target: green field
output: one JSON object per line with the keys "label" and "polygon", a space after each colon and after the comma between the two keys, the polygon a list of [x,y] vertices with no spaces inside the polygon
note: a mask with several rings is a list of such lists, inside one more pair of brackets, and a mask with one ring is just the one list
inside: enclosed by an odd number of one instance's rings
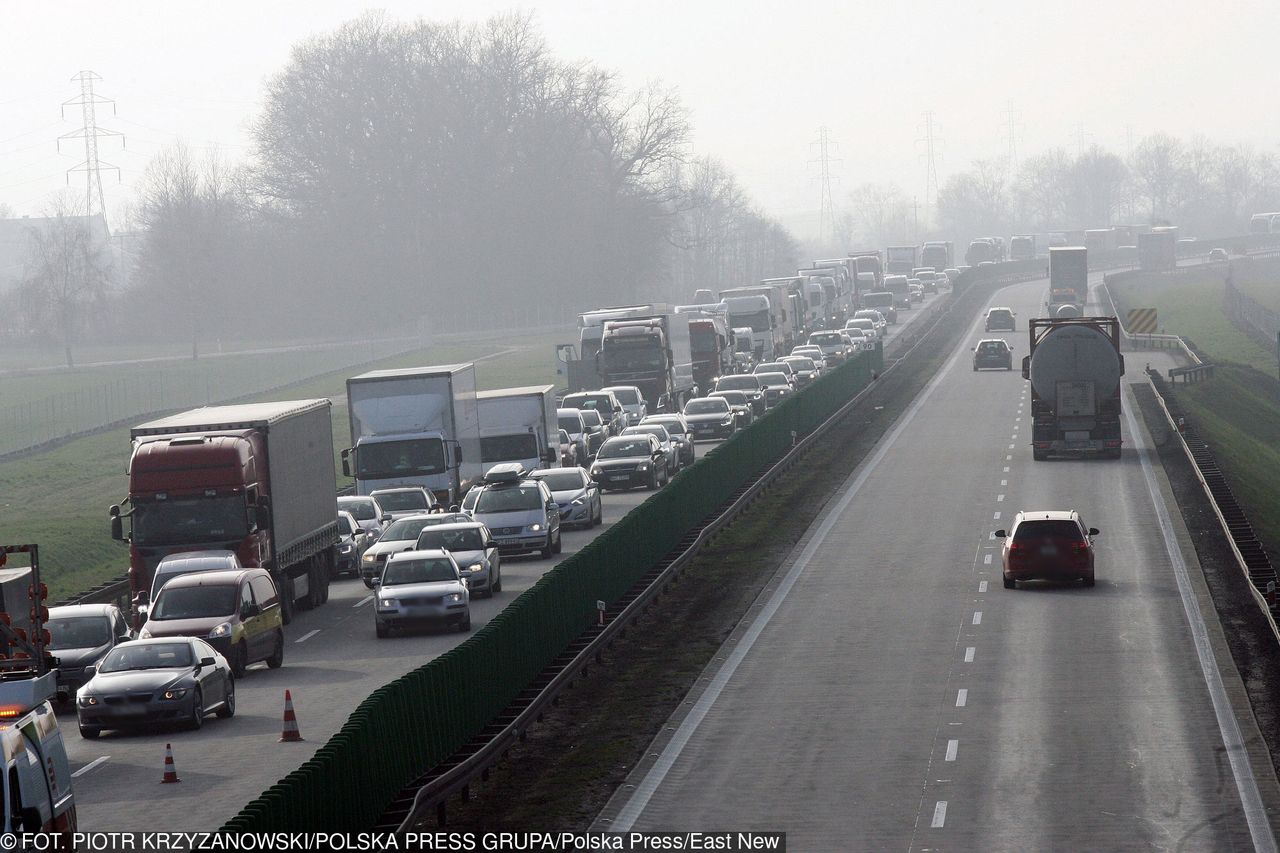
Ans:
{"label": "green field", "polygon": [[1280,313],[1280,259],[1264,259],[1260,258],[1245,262],[1234,260],[1232,264],[1234,275],[1234,282],[1238,289],[1272,311]]}
{"label": "green field", "polygon": [[[109,539],[106,509],[124,497],[126,485],[124,470],[129,450],[128,429],[119,429],[73,441],[51,451],[0,464],[0,505],[4,512],[3,539],[7,542],[36,542],[42,546],[42,565],[53,598],[69,595],[123,573],[128,565],[125,547]],[[500,342],[451,344],[432,347],[383,360],[376,367],[399,367],[472,360],[510,347],[513,351],[477,364],[477,384],[483,389],[555,382],[552,344],[564,339],[564,333],[514,336]],[[349,370],[340,370],[260,399],[342,397]],[[333,414],[336,451],[350,444],[345,405],[337,401]]]}

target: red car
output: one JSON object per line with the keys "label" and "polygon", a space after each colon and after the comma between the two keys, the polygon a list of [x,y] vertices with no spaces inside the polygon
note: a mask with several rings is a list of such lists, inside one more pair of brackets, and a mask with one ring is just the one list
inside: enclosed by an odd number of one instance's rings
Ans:
{"label": "red car", "polygon": [[1002,555],[1003,584],[1006,589],[1014,589],[1017,581],[1034,579],[1081,580],[1087,588],[1095,585],[1093,537],[1100,531],[1085,526],[1079,513],[1073,511],[1019,511],[1009,531],[997,530],[994,535],[1004,540]]}

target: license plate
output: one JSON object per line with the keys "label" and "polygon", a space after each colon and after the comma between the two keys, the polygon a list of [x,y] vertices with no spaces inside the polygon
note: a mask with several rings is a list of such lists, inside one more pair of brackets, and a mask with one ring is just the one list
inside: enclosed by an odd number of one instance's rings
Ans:
{"label": "license plate", "polygon": [[610,475],[609,478],[610,480],[617,481],[630,479],[630,475],[624,474],[618,475]]}
{"label": "license plate", "polygon": [[1042,556],[1050,557],[1058,555],[1058,550],[1053,546],[1041,546],[1040,552]]}
{"label": "license plate", "polygon": [[517,538],[503,537],[497,537],[496,540],[499,545],[512,545],[519,544],[519,540]]}

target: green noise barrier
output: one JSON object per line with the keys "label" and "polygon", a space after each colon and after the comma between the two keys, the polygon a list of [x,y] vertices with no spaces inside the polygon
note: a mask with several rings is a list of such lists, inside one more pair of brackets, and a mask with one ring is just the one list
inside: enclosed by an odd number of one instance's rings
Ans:
{"label": "green noise barrier", "polygon": [[443,762],[493,719],[596,618],[596,600],[614,601],[624,594],[694,526],[789,450],[795,439],[811,432],[867,385],[884,364],[880,346],[832,370],[697,461],[594,540],[550,570],[464,643],[371,693],[336,734],[307,761],[247,805],[220,829],[225,832],[271,832],[297,830],[356,832],[372,826],[397,793],[425,769]]}

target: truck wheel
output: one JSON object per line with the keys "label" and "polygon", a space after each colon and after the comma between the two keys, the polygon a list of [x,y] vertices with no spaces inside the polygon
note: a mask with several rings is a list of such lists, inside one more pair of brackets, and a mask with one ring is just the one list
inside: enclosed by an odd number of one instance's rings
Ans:
{"label": "truck wheel", "polygon": [[1046,460],[1048,455],[1047,451],[1042,450],[1033,448],[1033,460],[1040,461]]}
{"label": "truck wheel", "polygon": [[278,589],[280,596],[282,624],[288,625],[292,622],[294,609],[293,590],[292,578],[287,578],[277,579]]}
{"label": "truck wheel", "polygon": [[316,557],[308,573],[309,587],[309,608],[313,609],[322,605],[326,599],[326,593],[325,586],[327,582],[327,572],[324,568],[320,557]]}

